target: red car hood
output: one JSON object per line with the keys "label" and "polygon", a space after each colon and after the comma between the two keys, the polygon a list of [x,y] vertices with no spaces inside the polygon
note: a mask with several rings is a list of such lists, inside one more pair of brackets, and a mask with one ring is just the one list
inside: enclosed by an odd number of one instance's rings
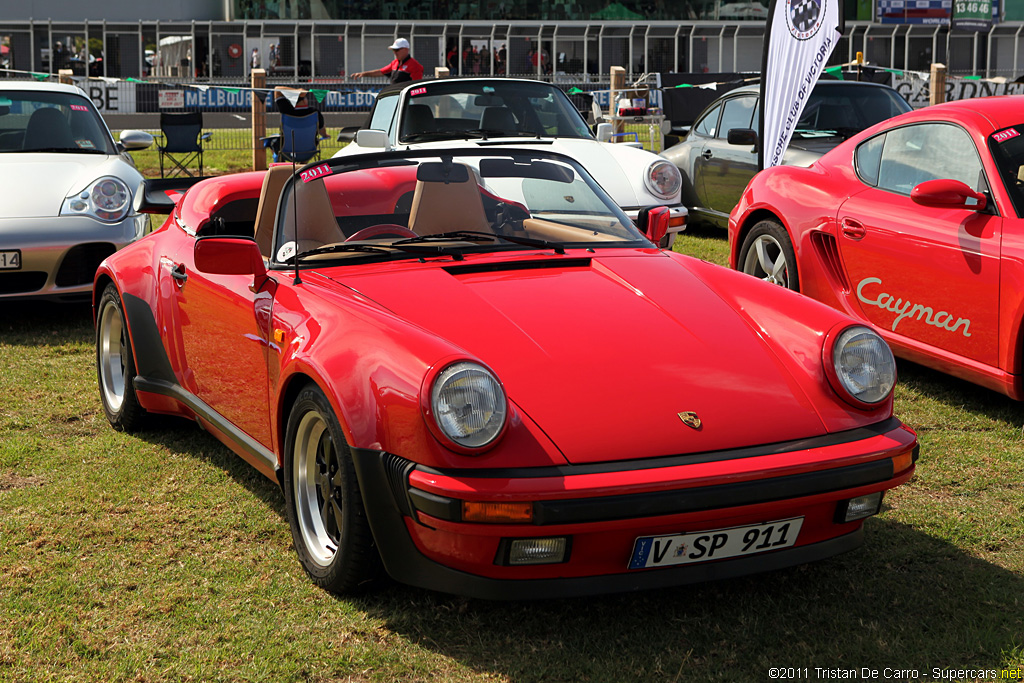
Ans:
{"label": "red car hood", "polygon": [[[395,313],[461,347],[491,367],[504,384],[509,398],[544,430],[571,463],[598,462],[727,449],[819,435],[827,431],[806,393],[783,360],[751,326],[680,262],[669,258],[618,252],[619,256],[576,259],[543,255],[526,256],[485,267],[455,263],[421,269],[346,275],[337,279]],[[685,425],[678,413],[694,411],[702,423],[698,429]]]}

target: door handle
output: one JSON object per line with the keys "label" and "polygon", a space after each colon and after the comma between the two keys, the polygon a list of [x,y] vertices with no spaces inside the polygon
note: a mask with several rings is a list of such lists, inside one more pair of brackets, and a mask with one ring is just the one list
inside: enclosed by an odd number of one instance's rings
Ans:
{"label": "door handle", "polygon": [[842,222],[842,232],[845,237],[855,240],[859,240],[866,236],[866,228],[856,220],[845,218]]}
{"label": "door handle", "polygon": [[179,286],[183,285],[187,279],[187,275],[184,264],[179,264],[171,270],[171,275],[179,284]]}
{"label": "door handle", "polygon": [[714,156],[711,150],[704,150],[701,155],[704,159],[710,159]]}

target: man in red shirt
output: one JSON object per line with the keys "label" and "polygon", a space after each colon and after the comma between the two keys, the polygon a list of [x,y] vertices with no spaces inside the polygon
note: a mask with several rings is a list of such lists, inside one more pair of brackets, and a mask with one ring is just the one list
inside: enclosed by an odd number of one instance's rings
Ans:
{"label": "man in red shirt", "polygon": [[363,77],[389,76],[391,83],[398,83],[419,80],[423,77],[424,69],[422,65],[410,56],[410,45],[407,39],[399,37],[389,48],[394,52],[395,58],[391,63],[379,69],[353,73],[352,77],[357,80]]}

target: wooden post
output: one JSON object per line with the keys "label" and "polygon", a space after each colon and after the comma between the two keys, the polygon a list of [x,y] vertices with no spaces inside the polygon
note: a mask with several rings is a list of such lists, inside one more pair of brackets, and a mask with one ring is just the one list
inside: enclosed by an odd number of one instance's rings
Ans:
{"label": "wooden post", "polygon": [[[609,117],[617,117],[617,100],[619,91],[623,90],[625,83],[625,70],[623,67],[613,66],[610,71],[610,92]],[[622,133],[625,125],[622,121],[611,118],[613,125],[613,134],[617,134],[613,138],[613,142],[617,142],[623,138],[617,135]]]}
{"label": "wooden post", "polygon": [[266,71],[262,69],[253,69],[251,75],[251,85],[253,89],[251,101],[253,169],[255,171],[267,169],[267,152],[263,145],[261,138],[266,136],[266,109],[262,99],[263,93],[256,92],[266,88]]}
{"label": "wooden post", "polygon": [[945,102],[946,96],[946,69],[945,65],[938,63],[931,64],[930,79],[930,91],[929,104],[932,105]]}
{"label": "wooden post", "polygon": [[73,84],[73,71],[69,69],[60,69],[58,72],[58,79],[60,83],[67,84]]}
{"label": "wooden post", "polygon": [[434,76],[439,79],[442,78],[448,78],[450,75],[450,70],[446,67],[435,67]]}

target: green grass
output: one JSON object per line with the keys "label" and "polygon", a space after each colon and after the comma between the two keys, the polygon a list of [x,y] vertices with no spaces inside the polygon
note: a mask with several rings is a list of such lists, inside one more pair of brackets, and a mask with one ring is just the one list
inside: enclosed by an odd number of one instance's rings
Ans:
{"label": "green grass", "polygon": [[[888,496],[885,513],[868,521],[866,546],[828,561],[747,578],[634,594],[542,602],[494,603],[429,593],[386,582],[360,597],[340,600],[309,583],[294,556],[279,490],[192,423],[169,419],[136,436],[114,432],[104,419],[95,382],[92,322],[88,308],[6,303],[0,324],[0,681],[112,681],[367,682],[371,681],[578,682],[767,681],[770,667],[809,667],[809,680],[819,679],[813,668],[917,668],[922,677],[934,667],[997,669],[1024,665],[1024,442],[1022,406],[1001,396],[901,361],[896,412],[921,435],[922,455],[914,480]],[[677,249],[723,264],[726,250],[721,232],[684,234]]]}

